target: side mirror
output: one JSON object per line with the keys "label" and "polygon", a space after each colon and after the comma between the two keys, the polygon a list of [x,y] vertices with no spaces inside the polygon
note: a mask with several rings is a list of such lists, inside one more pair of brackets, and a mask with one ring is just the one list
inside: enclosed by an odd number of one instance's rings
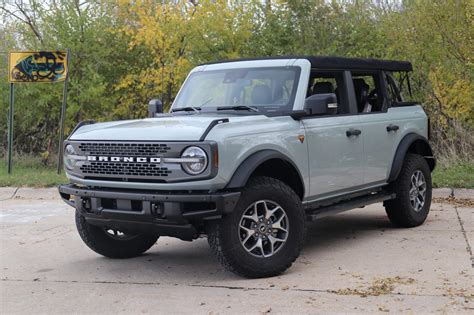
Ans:
{"label": "side mirror", "polygon": [[151,118],[156,116],[156,114],[161,113],[163,113],[163,105],[160,99],[151,99],[148,105],[148,117],[150,117]]}
{"label": "side mirror", "polygon": [[305,109],[309,109],[312,115],[336,114],[338,106],[337,101],[337,96],[333,93],[327,93],[325,94],[316,94],[312,95],[305,100]]}

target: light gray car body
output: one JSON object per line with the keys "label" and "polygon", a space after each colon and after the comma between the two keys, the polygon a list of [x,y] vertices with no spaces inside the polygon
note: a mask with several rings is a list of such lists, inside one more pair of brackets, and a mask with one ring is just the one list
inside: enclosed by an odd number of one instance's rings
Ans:
{"label": "light gray car body", "polygon": [[[198,180],[194,178],[177,182],[168,182],[112,181],[105,179],[85,179],[70,170],[65,171],[71,183],[83,186],[129,189],[141,189],[174,191],[195,190],[214,192],[225,189],[242,163],[256,153],[267,150],[273,150],[286,157],[298,171],[304,188],[303,202],[307,203],[343,195],[374,187],[380,187],[388,184],[397,149],[402,141],[407,135],[413,134],[428,139],[428,129],[427,116],[420,105],[403,107],[393,107],[383,112],[351,115],[317,116],[297,121],[288,115],[269,117],[262,115],[235,115],[227,113],[192,113],[184,115],[92,124],[80,127],[68,138],[69,142],[94,141],[142,141],[175,143],[184,142],[197,145],[204,142],[211,142],[217,145],[219,160],[218,170],[214,177]],[[306,59],[279,59],[273,60],[245,61],[199,66],[190,73],[220,69],[297,66],[301,68],[299,83],[293,107],[295,111],[304,109],[306,93],[311,65]],[[212,120],[227,118],[229,122],[216,125],[205,135],[205,139],[201,139]],[[359,137],[347,137],[346,130],[358,127],[362,131]],[[384,129],[390,124],[397,124],[400,128],[395,132],[388,132]]]}
{"label": "light gray car body", "polygon": [[429,121],[421,106],[413,102],[405,102],[394,75],[399,72],[399,82],[408,81],[408,72],[413,69],[410,62],[336,57],[308,57],[296,58],[276,57],[215,63],[198,66],[191,71],[168,113],[163,114],[160,100],[149,101],[149,118],[101,123],[80,123],[64,143],[64,164],[70,183],[59,186],[59,193],[65,202],[76,209],[75,218],[79,234],[88,247],[105,257],[118,258],[136,257],[152,247],[160,236],[169,236],[191,241],[205,235],[213,253],[227,270],[249,278],[277,276],[297,259],[305,240],[306,222],[382,201],[391,223],[403,227],[413,227],[422,224],[428,215],[431,199],[431,172],[436,164],[428,141]]}

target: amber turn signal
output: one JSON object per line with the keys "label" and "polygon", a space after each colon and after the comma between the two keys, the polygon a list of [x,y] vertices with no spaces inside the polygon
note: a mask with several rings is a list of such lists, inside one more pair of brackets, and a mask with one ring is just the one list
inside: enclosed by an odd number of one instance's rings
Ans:
{"label": "amber turn signal", "polygon": [[219,163],[219,159],[218,148],[216,147],[213,152],[213,164],[214,168],[218,168]]}

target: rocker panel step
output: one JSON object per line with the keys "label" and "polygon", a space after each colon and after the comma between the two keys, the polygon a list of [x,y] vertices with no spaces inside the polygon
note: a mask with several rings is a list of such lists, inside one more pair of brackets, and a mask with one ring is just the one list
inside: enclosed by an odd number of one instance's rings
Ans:
{"label": "rocker panel step", "polygon": [[393,199],[397,196],[393,193],[386,193],[382,192],[380,193],[374,194],[358,197],[347,201],[343,201],[333,205],[320,207],[313,210],[307,210],[307,221],[313,221],[328,216],[336,214],[356,208],[358,208],[375,203],[382,202],[388,200]]}

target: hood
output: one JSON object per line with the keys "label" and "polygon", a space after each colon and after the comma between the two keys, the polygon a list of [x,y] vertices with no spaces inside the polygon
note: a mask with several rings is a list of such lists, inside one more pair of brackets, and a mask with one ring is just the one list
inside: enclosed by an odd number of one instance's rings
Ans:
{"label": "hood", "polygon": [[[90,140],[131,141],[135,140],[152,141],[198,141],[210,125],[213,120],[229,118],[231,116],[219,115],[182,115],[177,116],[166,116],[136,120],[131,120],[101,123],[82,126],[69,137],[70,140]],[[253,116],[242,116],[230,118],[233,120],[244,120]]]}

